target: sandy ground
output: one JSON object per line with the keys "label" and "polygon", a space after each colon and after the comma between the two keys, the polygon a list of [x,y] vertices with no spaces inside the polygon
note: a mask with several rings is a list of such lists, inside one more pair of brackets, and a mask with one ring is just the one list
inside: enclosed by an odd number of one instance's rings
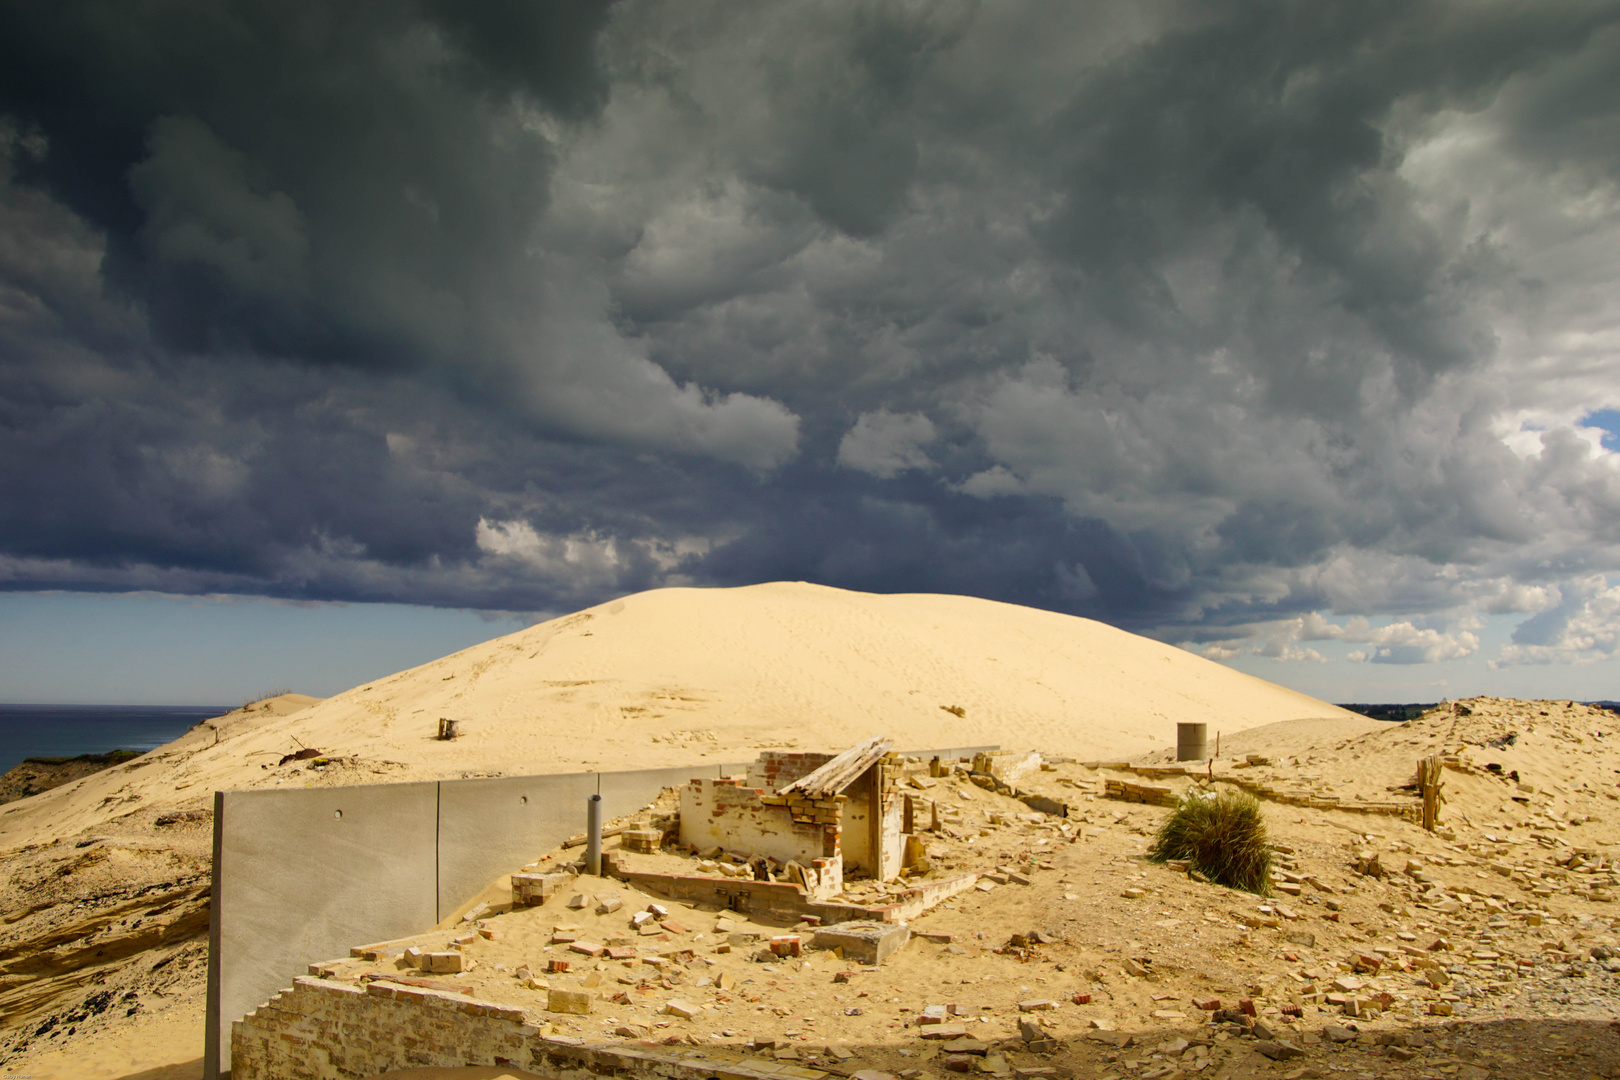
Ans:
{"label": "sandy ground", "polygon": [[[1373,771],[1351,755],[1382,753],[1408,773],[1415,746],[1355,749],[1353,740],[1395,730],[1166,646],[1085,620],[956,596],[870,596],[797,583],[729,590],[659,590],[566,616],[322,701],[290,695],[214,720],[141,759],[0,808],[0,853],[7,871],[0,888],[0,1068],[42,1075],[176,1078],[195,1074],[200,1048],[210,795],[216,788],[323,785],[747,760],[760,748],[838,749],[882,730],[902,746],[995,743],[1084,760],[1162,757],[1179,720],[1200,719],[1222,734],[1222,753],[1338,754],[1348,765],[1346,785],[1372,786]],[[441,716],[460,720],[465,736],[449,744],[431,738]],[[1523,775],[1545,769],[1533,742],[1514,748]],[[322,751],[321,759],[281,761],[304,746]]]}
{"label": "sandy ground", "polygon": [[[540,907],[501,910],[420,936],[421,947],[440,951],[459,938],[474,967],[457,975],[425,976],[398,959],[339,959],[327,971],[342,981],[414,977],[522,1008],[555,1033],[597,1041],[700,1048],[717,1062],[770,1059],[852,1074],[862,1068],[935,1077],[946,1059],[916,1024],[925,1006],[950,1006],[1005,1069],[1056,1067],[1058,1076],[1220,1076],[1522,1077],[1607,1076],[1620,1072],[1620,1039],[1610,1023],[1620,1002],[1619,963],[1593,963],[1616,949],[1617,856],[1615,714],[1564,703],[1473,699],[1418,719],[1308,744],[1297,737],[1312,728],[1285,724],[1252,733],[1270,763],[1253,765],[1246,754],[1211,763],[1217,785],[1238,776],[1284,786],[1296,778],[1320,797],[1416,803],[1406,786],[1418,756],[1447,755],[1444,826],[1432,834],[1398,817],[1266,803],[1268,826],[1281,854],[1275,895],[1262,898],[1200,882],[1142,856],[1168,809],[1098,798],[1108,779],[1141,775],[1068,762],[1039,773],[1020,786],[1070,803],[1067,819],[1031,813],[1023,803],[953,780],[916,779],[910,786],[945,810],[944,828],[927,838],[935,876],[980,873],[982,885],[913,920],[918,937],[878,969],[847,963],[822,950],[789,960],[759,952],[770,935],[815,932],[661,898],[612,880],[584,877]],[[1305,1053],[1286,1067],[1270,1062],[1233,1026],[1211,1027],[1197,1002],[1211,997],[1228,1010],[1250,1000],[1261,1023]],[[583,990],[595,999],[589,1017],[547,1012],[549,989]],[[589,960],[570,948],[572,938],[633,947],[634,958]],[[1033,1017],[1062,1047],[1039,1055],[1024,1048],[1017,1025]],[[656,901],[672,911],[659,932],[637,932],[629,917]],[[678,856],[620,854],[632,869],[670,870]],[[1379,1009],[1351,1016],[1326,995],[1339,993]],[[848,898],[879,903],[884,886],[855,882]],[[671,1000],[698,1006],[690,1020],[669,1014]],[[1197,781],[1183,777],[1148,780],[1186,791]],[[576,853],[554,852],[537,866],[555,869]],[[610,895],[623,906],[603,914],[593,904]],[[1033,931],[1046,940],[1027,946],[1012,935]],[[583,911],[568,907],[574,892],[592,898]],[[550,960],[569,961],[566,973],[548,972]]]}

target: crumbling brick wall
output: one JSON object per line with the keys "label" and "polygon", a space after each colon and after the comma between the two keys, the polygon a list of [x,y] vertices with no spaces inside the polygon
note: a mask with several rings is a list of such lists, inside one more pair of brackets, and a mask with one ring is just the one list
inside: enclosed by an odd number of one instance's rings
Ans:
{"label": "crumbling brick wall", "polygon": [[792,802],[730,779],[696,778],[682,787],[680,794],[680,841],[702,851],[717,847],[733,853],[769,856],[782,863],[796,862],[808,868],[817,860],[838,857],[840,804],[837,799],[816,800],[812,807],[803,800]]}
{"label": "crumbling brick wall", "polygon": [[[407,1068],[481,1066],[524,1069],[544,1076],[633,1080],[706,1080],[715,1074],[713,1061],[686,1059],[656,1050],[585,1044],[578,1038],[547,1035],[545,1027],[525,1021],[523,1010],[447,992],[374,981],[366,987],[312,978],[299,978],[294,986],[232,1026],[232,1080],[331,1080],[342,1077],[369,1077]],[[724,1074],[732,1080],[782,1080],[775,1065],[768,1074],[743,1064],[726,1064]],[[804,1075],[817,1079],[828,1074],[799,1070]]]}
{"label": "crumbling brick wall", "polygon": [[413,1067],[478,1065],[530,1067],[532,1041],[542,1030],[525,1022],[523,1009],[478,1000],[450,992],[377,982],[365,987],[313,978],[299,978],[294,985],[232,1026],[232,1080],[323,1080],[345,1076],[365,1077]]}
{"label": "crumbling brick wall", "polygon": [[848,800],[841,819],[841,847],[847,869],[858,869],[883,880],[891,880],[900,873],[904,848],[904,836],[902,832],[904,799],[898,785],[904,771],[904,761],[899,755],[889,754],[875,768],[881,766],[882,780],[880,815],[883,834],[881,867],[873,865],[870,835],[870,772],[847,788]]}
{"label": "crumbling brick wall", "polygon": [[766,750],[761,751],[757,759],[749,765],[745,783],[747,787],[760,788],[767,792],[772,793],[812,772],[831,759],[834,755],[824,753],[802,752],[790,752]]}

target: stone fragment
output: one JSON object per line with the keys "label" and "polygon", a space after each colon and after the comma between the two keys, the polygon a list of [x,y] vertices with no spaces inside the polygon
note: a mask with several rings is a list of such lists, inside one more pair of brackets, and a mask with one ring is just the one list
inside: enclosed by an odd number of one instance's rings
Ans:
{"label": "stone fragment", "polygon": [[962,1053],[980,1055],[986,1054],[989,1049],[988,1044],[974,1038],[964,1035],[948,1041],[942,1045],[942,1050],[946,1053]]}
{"label": "stone fragment", "polygon": [[1337,1043],[1346,1043],[1354,1041],[1358,1038],[1358,1033],[1339,1025],[1327,1025],[1322,1029],[1321,1036],[1330,1042]]}
{"label": "stone fragment", "polygon": [[1288,1060],[1304,1056],[1304,1049],[1290,1042],[1282,1041],[1261,1040],[1255,1044],[1255,1049],[1260,1053],[1273,1060]]}
{"label": "stone fragment", "polygon": [[582,910],[590,905],[590,899],[586,894],[580,893],[571,897],[566,903],[566,907],[573,910]]}
{"label": "stone fragment", "polygon": [[966,1036],[968,1032],[964,1024],[938,1024],[926,1027],[921,1033],[922,1039],[937,1040],[949,1040]]}
{"label": "stone fragment", "polygon": [[610,914],[619,910],[624,905],[622,900],[617,894],[610,894],[600,898],[596,910],[597,914]]}
{"label": "stone fragment", "polygon": [[701,1007],[680,999],[671,999],[665,1003],[663,1011],[664,1013],[686,1019],[694,1018],[702,1012]]}
{"label": "stone fragment", "polygon": [[1056,1003],[1048,999],[1032,999],[1017,1003],[1018,1010],[1022,1013],[1051,1010],[1056,1008]]}
{"label": "stone fragment", "polygon": [[548,990],[547,1005],[548,1011],[567,1014],[586,1015],[591,1012],[592,996],[584,991],[575,991],[559,989]]}

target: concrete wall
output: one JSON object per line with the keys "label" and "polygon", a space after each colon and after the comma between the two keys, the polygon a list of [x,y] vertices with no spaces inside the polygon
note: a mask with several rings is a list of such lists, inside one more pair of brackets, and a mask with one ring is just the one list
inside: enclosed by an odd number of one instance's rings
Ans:
{"label": "concrete wall", "polygon": [[255,1008],[311,963],[347,953],[350,945],[415,934],[438,922],[437,886],[439,783],[426,783],[218,793],[215,808],[214,898],[211,910],[208,1018],[204,1063],[219,1060],[221,1072],[229,1069],[228,1023]]}
{"label": "concrete wall", "polygon": [[[664,788],[683,784],[695,776],[745,775],[750,763],[713,763],[652,770],[343,787],[216,793],[207,1019],[204,1070],[209,1080],[230,1075],[229,1025],[305,974],[308,964],[347,954],[350,947],[419,933],[451,915],[499,875],[510,872],[584,830],[584,800],[600,786],[605,818],[636,812]],[[917,752],[954,760],[996,746]]]}

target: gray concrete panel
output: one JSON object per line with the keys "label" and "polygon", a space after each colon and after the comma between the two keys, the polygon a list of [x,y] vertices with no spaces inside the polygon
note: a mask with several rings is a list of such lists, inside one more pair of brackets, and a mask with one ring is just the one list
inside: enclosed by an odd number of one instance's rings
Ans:
{"label": "gray concrete panel", "polygon": [[421,930],[452,914],[502,874],[513,872],[569,838],[585,831],[585,800],[598,789],[595,773],[442,781],[439,794],[439,857],[435,916]]}
{"label": "gray concrete panel", "polygon": [[217,1075],[229,1075],[230,1023],[263,1004],[314,962],[347,955],[350,946],[417,933],[436,923],[436,844],[438,784],[426,783],[224,793],[215,825],[219,838],[213,870],[219,891],[210,920],[217,925],[218,993],[211,996],[208,1020],[218,1042]]}
{"label": "gray concrete panel", "polygon": [[627,771],[599,774],[605,814],[609,818],[635,813],[654,800],[663,789],[682,786],[697,777],[711,777],[727,775],[716,764],[700,763],[660,769]]}

